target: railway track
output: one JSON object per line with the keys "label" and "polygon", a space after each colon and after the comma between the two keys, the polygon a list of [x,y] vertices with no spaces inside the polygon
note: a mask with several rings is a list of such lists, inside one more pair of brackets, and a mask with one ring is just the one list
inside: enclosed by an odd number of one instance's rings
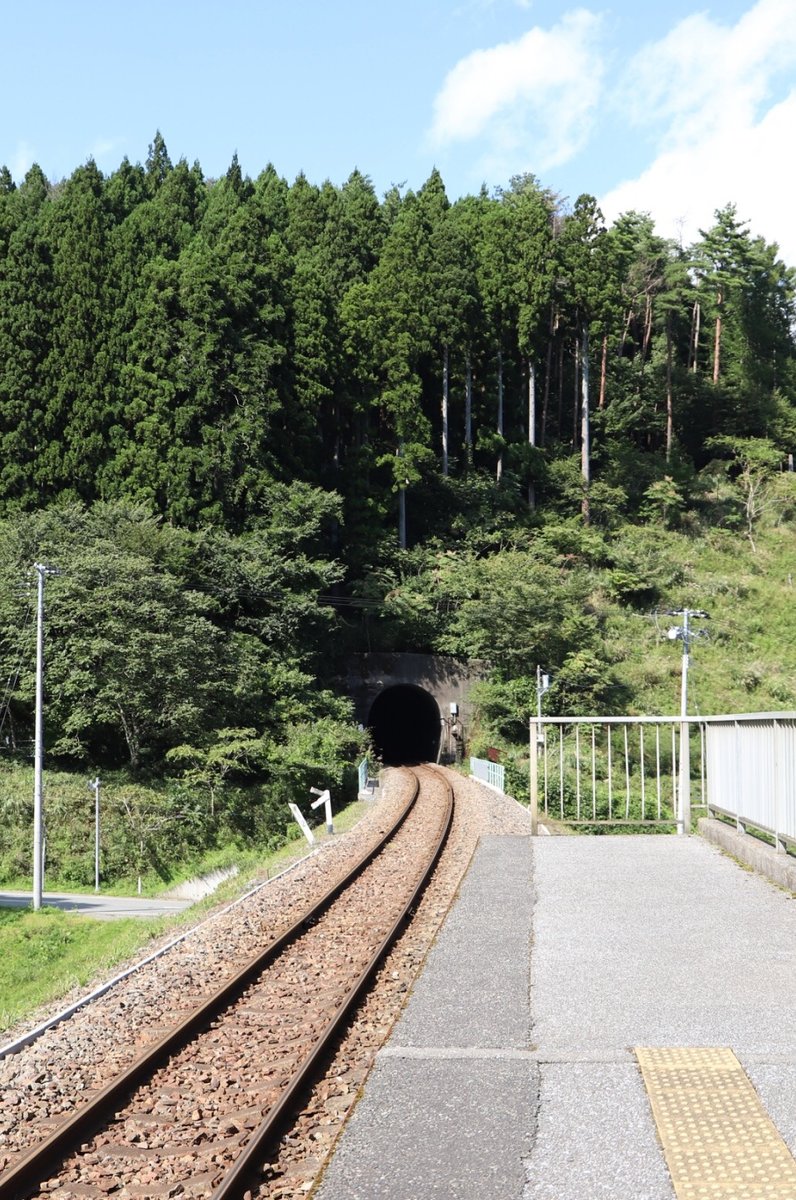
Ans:
{"label": "railway track", "polygon": [[298,1103],[414,907],[443,848],[452,821],[453,798],[450,786],[433,768],[417,768],[406,804],[381,841],[364,855],[344,879],[329,890],[206,1001],[9,1167],[0,1177],[0,1200],[55,1194],[60,1198],[117,1193],[125,1195],[241,1197],[284,1131]]}

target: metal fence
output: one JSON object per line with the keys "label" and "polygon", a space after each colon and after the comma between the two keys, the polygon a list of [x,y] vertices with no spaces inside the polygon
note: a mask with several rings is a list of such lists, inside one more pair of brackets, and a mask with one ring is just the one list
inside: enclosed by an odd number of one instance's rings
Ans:
{"label": "metal fence", "polygon": [[[591,717],[543,717],[538,737],[537,778],[539,816],[555,817],[570,824],[607,825],[672,825],[678,822],[680,792],[687,780],[690,806],[706,809],[705,722],[691,717],[685,725],[688,752],[684,775],[680,755],[681,718],[673,716],[651,717]],[[532,722],[531,735],[533,743],[536,722]]]}
{"label": "metal fence", "polygon": [[473,777],[501,792],[505,792],[505,767],[501,764],[486,760],[470,757],[470,772]]}
{"label": "metal fence", "polygon": [[751,826],[772,836],[778,849],[796,846],[796,713],[784,712],[711,717],[706,719],[708,806],[710,812],[734,819],[739,827]]}

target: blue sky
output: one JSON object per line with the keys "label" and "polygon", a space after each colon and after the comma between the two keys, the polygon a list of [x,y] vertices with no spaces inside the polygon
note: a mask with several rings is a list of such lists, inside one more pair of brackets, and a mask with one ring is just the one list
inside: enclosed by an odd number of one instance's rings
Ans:
{"label": "blue sky", "polygon": [[4,101],[0,115],[0,156],[18,180],[35,160],[52,180],[62,178],[90,156],[108,173],[125,157],[143,162],[156,128],[162,131],[172,158],[198,159],[209,177],[223,173],[236,150],[244,170],[254,176],[270,161],[290,180],[302,169],[312,181],[341,183],[355,166],[371,177],[380,195],[394,183],[418,188],[436,164],[451,196],[505,184],[514,173],[532,171],[546,187],[574,200],[584,190],[597,196],[609,220],[630,207],[651,212],[661,233],[691,241],[720,205],[733,201],[753,232],[779,243],[784,259],[796,266],[794,134],[796,130],[796,0],[726,0],[701,5],[684,0],[571,4],[532,0],[252,0],[139,0],[134,6],[106,0],[30,0],[5,7],[2,29]]}

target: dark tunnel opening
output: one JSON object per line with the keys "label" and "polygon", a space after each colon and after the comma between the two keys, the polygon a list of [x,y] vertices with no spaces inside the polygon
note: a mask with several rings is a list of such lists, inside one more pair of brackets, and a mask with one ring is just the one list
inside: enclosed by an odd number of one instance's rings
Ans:
{"label": "dark tunnel opening", "polygon": [[387,688],[376,698],[371,708],[368,723],[376,753],[385,765],[398,765],[436,760],[440,749],[441,719],[437,703],[429,693],[414,685],[402,684]]}

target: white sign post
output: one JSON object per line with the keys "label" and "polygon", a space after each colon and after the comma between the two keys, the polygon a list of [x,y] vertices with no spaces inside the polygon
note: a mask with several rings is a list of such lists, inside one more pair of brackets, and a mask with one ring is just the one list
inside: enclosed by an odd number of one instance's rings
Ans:
{"label": "white sign post", "polygon": [[327,832],[331,835],[334,831],[333,828],[331,806],[331,798],[329,790],[321,791],[315,788],[311,788],[310,792],[319,798],[313,802],[310,807],[314,810],[323,805],[325,806],[325,816]]}
{"label": "white sign post", "polygon": [[297,805],[289,801],[289,808],[295,820],[308,842],[310,846],[316,845],[314,835],[307,822]]}

